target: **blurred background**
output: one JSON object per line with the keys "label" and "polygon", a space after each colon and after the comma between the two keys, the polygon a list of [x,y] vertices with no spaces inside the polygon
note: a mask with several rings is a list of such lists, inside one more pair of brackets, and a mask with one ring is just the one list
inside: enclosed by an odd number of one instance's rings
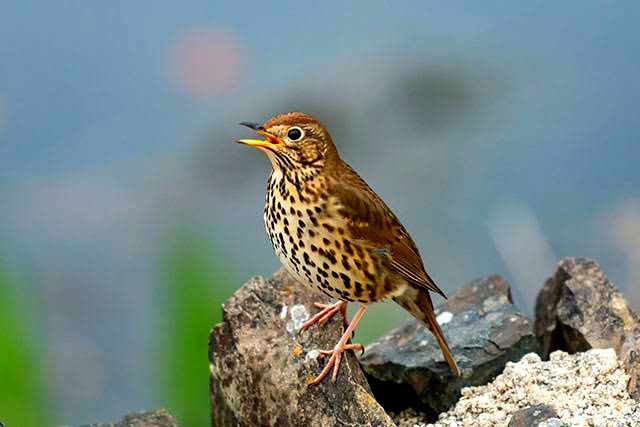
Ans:
{"label": "blurred background", "polygon": [[[0,3],[0,415],[7,427],[73,424],[112,420],[130,411],[166,406],[187,426],[207,426],[209,414],[207,340],[210,327],[220,319],[220,304],[252,275],[269,275],[279,266],[262,228],[262,206],[269,164],[261,152],[233,143],[248,134],[238,121],[264,121],[275,113],[297,110],[314,114],[328,126],[344,158],[358,170],[396,212],[417,241],[429,270],[449,294],[473,278],[497,272],[509,278],[518,307],[531,314],[535,295],[561,255],[594,257],[637,309],[640,305],[640,54],[640,5],[636,2],[527,3],[481,2],[404,2],[354,3],[325,0],[320,7],[291,3],[189,1],[170,4],[149,1],[49,2],[6,0]],[[366,343],[400,323],[407,315],[387,302],[365,317],[357,337]]]}

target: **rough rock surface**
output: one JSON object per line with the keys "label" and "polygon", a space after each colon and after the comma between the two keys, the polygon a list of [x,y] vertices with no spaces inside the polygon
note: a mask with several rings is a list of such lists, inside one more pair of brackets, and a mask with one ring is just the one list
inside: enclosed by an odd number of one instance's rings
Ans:
{"label": "rough rock surface", "polygon": [[316,387],[308,388],[307,383],[323,368],[326,358],[318,356],[319,349],[331,349],[339,339],[342,331],[341,316],[335,316],[322,328],[315,326],[298,336],[296,331],[317,309],[312,307],[312,301],[328,302],[325,297],[308,290],[296,282],[281,269],[270,281],[260,277],[252,279],[240,289],[223,306],[223,322],[215,326],[210,336],[211,392],[213,424],[219,426],[242,425],[295,425],[316,426],[347,425],[392,426],[393,422],[373,397],[357,359],[352,352],[346,352],[336,384],[331,384],[328,379]]}
{"label": "rough rock surface", "polygon": [[450,408],[458,400],[462,387],[485,384],[501,372],[508,361],[516,361],[526,354],[537,349],[532,323],[513,306],[509,284],[499,276],[489,276],[472,282],[454,294],[436,309],[437,318],[442,327],[462,373],[460,377],[454,377],[442,356],[436,341],[428,330],[417,321],[412,320],[402,327],[392,331],[368,347],[361,361],[370,379],[370,383],[376,397],[387,410],[400,411],[408,407],[421,410],[435,419],[436,415]]}
{"label": "rough rock surface", "polygon": [[541,355],[546,358],[549,353],[559,349],[571,353],[583,351],[593,348],[614,348],[630,376],[629,391],[637,399],[640,395],[640,319],[630,308],[622,295],[606,277],[596,262],[588,259],[580,258],[565,258],[560,260],[552,277],[547,280],[536,301],[536,310],[535,332],[541,346]]}
{"label": "rough rock surface", "polygon": [[[549,362],[543,362],[537,354],[526,355],[519,363],[508,363],[504,373],[500,375],[491,383],[484,386],[465,388],[462,392],[462,397],[455,407],[440,416],[438,421],[430,426],[436,427],[485,426],[506,426],[518,410],[541,404],[553,405],[561,421],[570,426],[594,426],[601,427],[636,426],[640,425],[640,405],[628,395],[626,388],[628,377],[612,349],[593,349],[586,352],[572,355],[559,351],[551,354]],[[548,420],[546,426],[559,426],[558,421]]]}
{"label": "rough rock surface", "polygon": [[166,409],[158,409],[160,410],[132,413],[127,415],[121,420],[114,423],[107,423],[93,424],[79,427],[179,427],[173,416]]}
{"label": "rough rock surface", "polygon": [[559,427],[566,426],[552,406],[544,404],[540,404],[519,410],[513,413],[509,422],[508,427]]}

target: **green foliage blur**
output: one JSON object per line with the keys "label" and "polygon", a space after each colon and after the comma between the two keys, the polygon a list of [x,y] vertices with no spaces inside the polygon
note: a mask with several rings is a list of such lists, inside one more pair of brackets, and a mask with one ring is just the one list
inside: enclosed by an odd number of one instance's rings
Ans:
{"label": "green foliage blur", "polygon": [[40,313],[37,296],[31,295],[0,258],[0,388],[0,421],[9,427],[13,426],[32,427],[46,425],[46,389],[40,362],[42,359],[42,346],[35,342],[34,335],[30,331],[36,320],[36,313]]}
{"label": "green foliage blur", "polygon": [[231,267],[220,251],[201,234],[187,230],[179,230],[169,240],[169,252],[162,257],[160,269],[162,273],[157,314],[161,318],[154,332],[154,339],[159,345],[156,351],[159,363],[158,376],[161,383],[161,393],[160,400],[178,420],[180,425],[189,426],[208,425],[210,417],[208,339],[211,327],[221,319],[221,305],[237,287],[237,280],[232,280]]}

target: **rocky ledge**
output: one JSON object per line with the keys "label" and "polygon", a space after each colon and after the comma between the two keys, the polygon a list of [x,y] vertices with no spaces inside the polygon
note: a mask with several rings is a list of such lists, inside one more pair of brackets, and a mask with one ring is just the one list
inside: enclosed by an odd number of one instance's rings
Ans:
{"label": "rocky ledge", "polygon": [[433,427],[452,427],[470,425],[488,427],[506,425],[510,427],[539,425],[544,422],[548,426],[640,426],[640,405],[628,395],[626,388],[630,377],[623,369],[613,349],[593,349],[586,352],[572,355],[559,351],[552,353],[549,361],[544,361],[535,353],[527,354],[519,363],[508,363],[503,373],[488,385],[464,388],[462,397],[452,409],[441,415]]}
{"label": "rocky ledge", "polygon": [[341,334],[343,324],[337,316],[323,328],[312,328],[300,336],[295,331],[316,310],[311,304],[324,298],[298,284],[282,269],[272,279],[253,278],[223,305],[223,322],[213,329],[210,341],[212,420],[214,425],[389,425],[488,426],[637,425],[640,409],[633,397],[637,395],[640,328],[638,318],[594,261],[568,257],[560,261],[538,297],[535,320],[528,319],[513,304],[509,284],[497,275],[476,280],[463,287],[437,308],[437,315],[462,371],[459,378],[453,378],[431,335],[414,320],[390,332],[368,347],[360,361],[352,352],[348,354],[336,385],[326,381],[317,387],[309,388],[306,383],[324,366],[318,350],[331,348]]}
{"label": "rocky ledge", "polygon": [[456,292],[436,309],[437,320],[441,325],[454,356],[461,370],[461,377],[454,377],[442,356],[437,343],[432,334],[418,321],[412,320],[403,326],[390,332],[369,346],[361,362],[366,372],[375,395],[387,410],[399,411],[410,407],[435,416],[451,407],[459,399],[462,387],[485,384],[502,372],[507,362],[520,360],[525,354],[536,351],[538,347],[533,330],[533,322],[517,310],[513,303],[509,284],[500,276],[491,276],[473,281]]}
{"label": "rocky ledge", "polygon": [[393,422],[374,398],[356,356],[351,352],[346,353],[337,382],[333,385],[327,380],[319,386],[310,388],[307,384],[323,369],[325,359],[319,356],[319,350],[332,348],[342,334],[342,316],[335,316],[322,328],[314,327],[299,335],[299,327],[317,310],[312,303],[330,301],[295,282],[288,274],[281,270],[270,280],[259,277],[252,279],[222,306],[223,322],[213,328],[210,340],[212,423],[218,426],[249,425],[355,425],[394,426]]}
{"label": "rocky ledge", "polygon": [[[321,371],[325,361],[318,351],[331,348],[342,334],[342,319],[337,315],[322,328],[314,327],[299,336],[298,329],[316,310],[312,302],[328,302],[326,298],[306,289],[282,270],[269,279],[255,277],[242,287],[222,306],[223,322],[212,329],[209,346],[212,416],[213,426],[291,425],[296,426],[423,426],[444,427],[461,426],[547,427],[574,426],[640,426],[640,406],[636,399],[640,394],[640,319],[594,261],[580,258],[562,258],[538,295],[533,321],[520,313],[513,303],[508,282],[496,275],[469,282],[435,310],[463,375],[453,378],[432,336],[418,322],[410,321],[372,343],[362,358],[347,352],[335,385],[326,380],[317,387],[307,387],[310,380]],[[165,410],[128,415],[119,422],[95,426],[177,427],[177,423]]]}
{"label": "rocky ledge", "polygon": [[610,348],[614,349],[630,376],[628,392],[637,399],[640,395],[640,318],[629,306],[623,296],[606,277],[597,263],[591,260],[582,258],[566,258],[559,261],[554,273],[545,283],[537,298],[535,310],[536,316],[535,331],[541,346],[541,354],[544,359],[553,351],[560,350],[572,353],[585,351],[594,348]]}

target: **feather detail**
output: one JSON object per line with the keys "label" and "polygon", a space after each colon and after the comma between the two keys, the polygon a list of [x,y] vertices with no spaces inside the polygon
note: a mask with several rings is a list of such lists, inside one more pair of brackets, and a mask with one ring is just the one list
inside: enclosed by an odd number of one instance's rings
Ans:
{"label": "feather detail", "polygon": [[392,271],[398,274],[411,284],[436,293],[446,298],[443,292],[425,270],[418,248],[404,227],[384,202],[349,165],[340,160],[340,164],[332,171],[333,177],[329,191],[334,211],[331,215],[336,215],[342,218],[351,235],[360,243],[364,243],[372,252],[385,253],[386,263]]}

